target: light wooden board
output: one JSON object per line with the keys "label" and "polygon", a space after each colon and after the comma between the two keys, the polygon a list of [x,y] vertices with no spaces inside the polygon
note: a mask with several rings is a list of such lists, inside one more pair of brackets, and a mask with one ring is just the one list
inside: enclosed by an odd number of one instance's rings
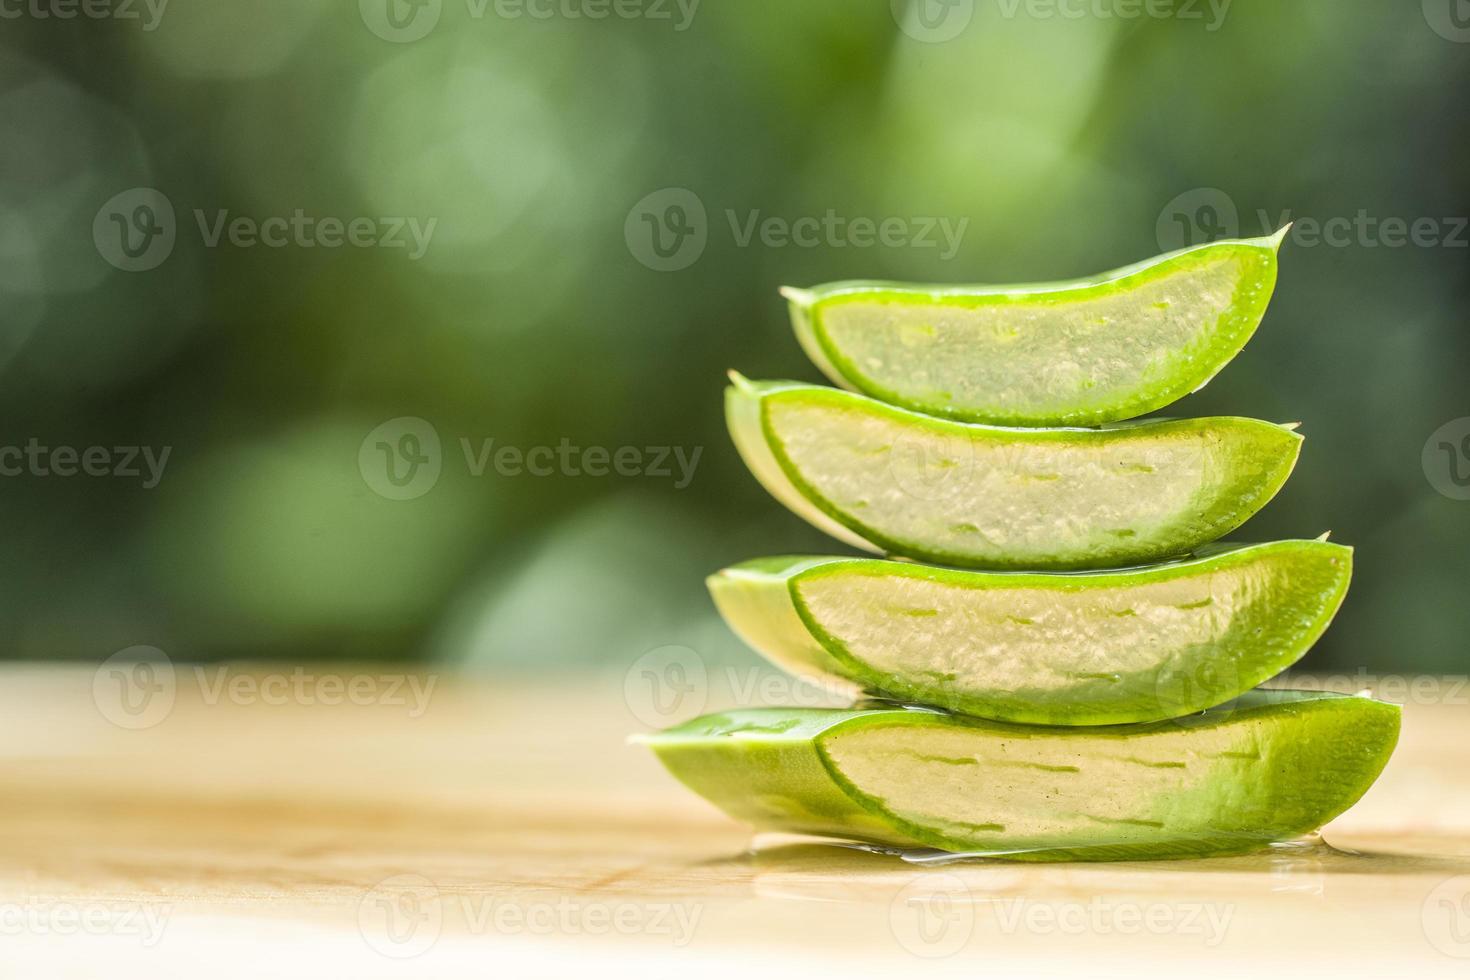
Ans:
{"label": "light wooden board", "polygon": [[1402,746],[1384,778],[1356,808],[1325,831],[1326,840],[1353,855],[1318,846],[1212,861],[1036,866],[983,862],[931,869],[841,848],[773,843],[752,853],[750,834],[680,788],[625,734],[644,728],[627,707],[621,675],[535,685],[493,678],[415,677],[416,690],[379,667],[354,674],[362,703],[337,704],[322,675],[178,667],[169,710],[139,717],[148,727],[120,727],[93,670],[12,668],[0,673],[0,950],[0,977],[131,976],[735,976],[796,974],[1013,976],[1198,974],[1470,976],[1470,710],[1463,703],[1407,705]]}

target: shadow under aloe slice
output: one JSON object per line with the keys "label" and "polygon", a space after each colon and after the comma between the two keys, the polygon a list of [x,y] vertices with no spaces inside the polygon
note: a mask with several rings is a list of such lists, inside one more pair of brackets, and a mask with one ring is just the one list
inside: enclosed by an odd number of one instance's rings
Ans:
{"label": "shadow under aloe slice", "polygon": [[734,442],[751,471],[774,496],[801,517],[840,540],[871,551],[964,567],[1056,570],[1115,567],[1179,556],[1234,530],[1275,496],[1295,465],[1302,438],[1286,427],[1250,419],[1227,417],[1121,423],[1097,429],[1016,429],[941,420],[827,387],[785,382],[752,382],[736,375],[726,393],[726,418]]}
{"label": "shadow under aloe slice", "polygon": [[1302,691],[1253,691],[1182,726],[1171,722],[1089,729],[1019,726],[922,711],[896,710],[749,709],[703,717],[662,733],[641,737],[679,780],[734,817],[763,829],[831,836],[902,847],[930,847],[1026,860],[1102,860],[1188,857],[1245,852],[1317,829],[1355,803],[1382,771],[1398,739],[1399,707],[1361,697]]}
{"label": "shadow under aloe slice", "polygon": [[1135,417],[1159,409],[1202,387],[1242,349],[1260,323],[1276,284],[1280,236],[1209,243],[1078,281],[1005,286],[949,286],[860,281],[830,283],[809,290],[785,289],[796,333],[808,356],[837,384],[911,409],[963,420],[1009,425],[1088,425]]}
{"label": "shadow under aloe slice", "polygon": [[725,621],[746,643],[789,672],[894,699],[933,705],[984,718],[1027,724],[1085,726],[1145,722],[1191,715],[1238,696],[1293,665],[1323,633],[1346,595],[1352,571],[1352,549],[1320,540],[1208,547],[1189,560],[1127,569],[1082,573],[975,572],[864,558],[772,558],[743,563],[709,577],[709,589]]}

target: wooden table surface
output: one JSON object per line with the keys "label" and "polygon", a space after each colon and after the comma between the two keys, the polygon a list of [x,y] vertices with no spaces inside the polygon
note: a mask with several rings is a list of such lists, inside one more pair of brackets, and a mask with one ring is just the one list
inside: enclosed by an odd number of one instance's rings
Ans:
{"label": "wooden table surface", "polygon": [[397,674],[379,667],[350,674],[177,666],[164,702],[120,709],[109,678],[88,668],[8,667],[0,685],[0,951],[0,977],[430,976],[434,977],[701,976],[845,972],[857,976],[955,973],[968,976],[1196,974],[1470,976],[1470,709],[1452,684],[1405,708],[1404,740],[1384,777],[1358,806],[1324,831],[1326,842],[1231,859],[1102,865],[972,862],[931,867],[833,846],[764,839],[753,849],[751,834],[685,791],[625,735],[645,728],[625,696],[623,675],[570,678],[561,684]]}

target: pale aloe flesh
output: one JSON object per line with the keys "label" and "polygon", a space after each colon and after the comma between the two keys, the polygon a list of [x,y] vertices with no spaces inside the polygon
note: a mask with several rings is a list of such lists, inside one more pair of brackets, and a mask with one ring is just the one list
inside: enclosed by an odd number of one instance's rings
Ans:
{"label": "pale aloe flesh", "polygon": [[791,382],[754,383],[736,376],[726,395],[727,420],[734,442],[752,472],[773,495],[799,516],[842,541],[867,550],[962,567],[1045,570],[1115,567],[1181,556],[1234,530],[1275,496],[1294,466],[1302,440],[1290,427],[1231,417],[1121,423],[1097,429],[1002,428],[937,419],[848,392]]}
{"label": "pale aloe flesh", "polygon": [[1185,716],[1230,700],[1290,667],[1316,642],[1341,604],[1351,577],[1352,549],[1320,540],[1209,547],[1190,560],[1121,570],[1081,573],[975,572],[864,558],[777,558],[752,561],[724,570],[707,580],[715,603],[734,633],[788,672],[883,697],[944,707],[964,714],[1016,723],[1083,726],[1144,722]]}
{"label": "pale aloe flesh", "polygon": [[1399,707],[1370,699],[1304,691],[1255,691],[1189,721],[1085,729],[1018,726],[926,711],[890,710],[750,709],[710,715],[644,739],[676,777],[727,813],[760,829],[813,834],[907,848],[926,847],[1027,860],[1103,860],[1187,857],[1244,852],[1314,831],[1355,803],[1381,773],[1398,739]]}
{"label": "pale aloe flesh", "polygon": [[837,384],[903,407],[962,420],[1021,426],[1090,425],[1136,417],[1165,406],[1202,387],[1242,349],[1260,323],[1276,284],[1279,236],[1208,243],[1080,281],[1013,286],[943,286],[861,281],[831,283],[808,290],[785,289],[798,339],[814,363]]}

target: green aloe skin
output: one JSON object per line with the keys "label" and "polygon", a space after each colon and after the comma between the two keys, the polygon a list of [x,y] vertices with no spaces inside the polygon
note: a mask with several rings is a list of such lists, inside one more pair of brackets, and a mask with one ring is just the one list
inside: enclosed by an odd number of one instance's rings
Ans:
{"label": "green aloe skin", "polygon": [[1318,829],[1355,803],[1381,773],[1399,738],[1399,707],[1366,698],[1256,688],[1296,662],[1326,630],[1350,586],[1353,550],[1321,540],[1212,545],[1260,510],[1289,478],[1303,443],[1294,427],[1235,417],[1128,422],[1202,387],[1242,349],[1260,323],[1276,283],[1280,235],[1194,247],[1083,281],[1008,287],[924,286],[862,281],[785,291],[804,351],[843,390],[785,381],[752,382],[732,372],[725,402],[728,427],[745,464],[772,495],[813,526],[859,549],[933,564],[862,557],[790,556],[749,561],[711,576],[707,584],[724,620],[747,643],[785,671],[883,700],[844,710],[768,708],[715,713],[643,739],[677,778],[728,813],[761,829],[1028,861],[1159,859],[1244,853]]}
{"label": "green aloe skin", "polygon": [[1189,560],[1120,570],[1084,573],[975,572],[864,558],[777,558],[752,561],[723,570],[707,582],[725,622],[746,642],[786,671],[889,698],[940,706],[965,714],[1015,723],[1084,726],[1154,721],[1190,715],[1236,697],[1293,665],[1324,632],[1347,592],[1352,568],[1352,549],[1319,540],[1209,547]]}
{"label": "green aloe skin", "polygon": [[916,710],[753,709],[710,715],[644,739],[677,778],[732,816],[760,828],[857,840],[901,848],[926,847],[1035,861],[1179,858],[1243,853],[1315,830],[1355,803],[1382,771],[1398,739],[1399,707],[1372,699],[1302,691],[1254,691],[1196,717],[1187,728],[1170,722],[1084,729],[1023,726]]}
{"label": "green aloe skin", "polygon": [[735,444],[754,475],[786,507],[839,540],[870,551],[956,566],[998,569],[1065,570],[1123,566],[1181,556],[1234,530],[1270,500],[1294,468],[1302,439],[1289,427],[1234,417],[1120,423],[1100,429],[1016,429],[940,420],[837,389],[789,382],[750,382],[735,374],[726,394],[727,422]]}
{"label": "green aloe skin", "polygon": [[1241,350],[1260,324],[1276,284],[1280,234],[1266,238],[1208,243],[1079,281],[1016,286],[933,286],[861,281],[832,283],[807,290],[785,289],[797,337],[813,362],[837,384],[899,406],[960,420],[1019,426],[1091,425],[1145,415],[1201,388]]}

